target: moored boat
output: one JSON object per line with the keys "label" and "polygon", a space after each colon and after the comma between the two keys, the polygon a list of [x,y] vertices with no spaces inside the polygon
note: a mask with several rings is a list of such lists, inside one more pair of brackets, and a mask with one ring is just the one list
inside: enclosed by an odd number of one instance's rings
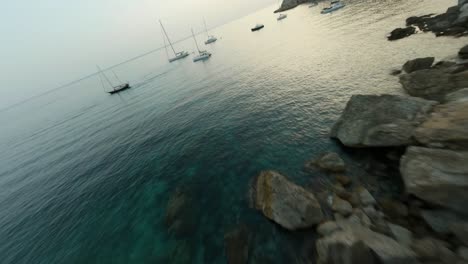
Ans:
{"label": "moored boat", "polygon": [[279,21],[284,19],[288,17],[287,16],[286,14],[280,14],[278,18],[276,19]]}
{"label": "moored boat", "polygon": [[325,14],[330,13],[337,10],[342,8],[345,7],[345,4],[344,4],[339,1],[333,1],[331,4],[331,6],[323,9],[321,12],[321,14]]}
{"label": "moored boat", "polygon": [[250,30],[253,31],[251,32],[257,31],[265,27],[264,26],[263,24],[258,24]]}
{"label": "moored boat", "polygon": [[[166,38],[168,42],[170,47],[174,54],[174,57],[169,57],[169,55],[167,54],[169,62],[173,62],[175,61],[186,57],[189,56],[189,53],[185,51],[177,52],[176,51],[173,46],[172,42],[171,42],[167,33],[160,19],[159,21],[164,35],[163,40],[164,38],[164,44],[166,40]],[[164,47],[165,47],[167,53],[167,46],[165,43]]]}
{"label": "moored boat", "polygon": [[210,58],[212,54],[208,52],[205,50],[201,51],[199,48],[197,41],[194,34],[193,29],[191,30],[193,38],[195,42],[198,53],[198,55],[193,58],[193,62],[195,62],[209,59]]}

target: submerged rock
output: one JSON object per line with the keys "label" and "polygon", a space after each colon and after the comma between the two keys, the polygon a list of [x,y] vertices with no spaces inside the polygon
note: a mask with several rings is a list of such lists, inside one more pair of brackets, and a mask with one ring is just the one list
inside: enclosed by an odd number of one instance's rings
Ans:
{"label": "submerged rock", "polygon": [[310,161],[306,164],[306,167],[310,167],[314,165],[324,170],[330,171],[333,172],[342,172],[346,170],[346,166],[345,163],[337,153],[331,152],[329,152],[322,155],[317,159]]}
{"label": "submerged rock", "polygon": [[319,223],[323,220],[323,214],[320,205],[314,195],[303,188],[289,181],[282,175],[274,171],[262,171],[255,181],[254,201],[255,207],[262,212],[265,216],[287,229],[294,230],[311,227]]}
{"label": "submerged rock", "polygon": [[415,33],[416,31],[416,29],[414,27],[410,26],[409,27],[403,28],[398,28],[393,30],[387,38],[391,41],[401,39],[409,36]]}
{"label": "submerged rock", "polygon": [[465,203],[468,199],[468,152],[437,149],[433,149],[418,147],[409,147],[401,160],[400,169],[407,192],[429,202],[443,206],[468,215],[468,208]]}
{"label": "submerged rock", "polygon": [[430,100],[442,101],[446,94],[468,87],[468,71],[465,71],[454,74],[448,73],[441,69],[428,69],[416,71],[408,74],[400,75],[400,82],[405,90],[409,95],[424,98]]}
{"label": "submerged rock", "polygon": [[225,234],[224,238],[225,246],[225,252],[227,259],[227,264],[246,264],[248,260],[249,252],[249,233],[247,227],[242,225],[242,226]]}
{"label": "submerged rock", "polygon": [[173,193],[168,202],[166,211],[165,220],[166,225],[168,228],[169,233],[173,234],[177,236],[188,236],[192,234],[196,228],[198,223],[197,219],[198,219],[195,208],[191,202],[191,199],[188,193],[181,188],[177,188],[177,190]]}
{"label": "submerged rock", "polygon": [[434,57],[427,57],[425,58],[420,58],[412,60],[407,61],[403,66],[403,70],[407,73],[409,73],[420,70],[426,69],[430,69],[435,59]]}
{"label": "submerged rock", "polygon": [[401,146],[408,145],[414,142],[412,135],[417,126],[424,121],[431,110],[437,103],[433,101],[428,101],[423,99],[412,97],[393,95],[353,95],[349,101],[340,118],[334,125],[331,131],[331,137],[339,139],[344,145],[352,147],[372,147]]}
{"label": "submerged rock", "polygon": [[468,149],[468,101],[460,101],[436,106],[433,112],[428,119],[417,128],[414,132],[415,139],[419,142],[430,147],[442,147],[456,149]]}

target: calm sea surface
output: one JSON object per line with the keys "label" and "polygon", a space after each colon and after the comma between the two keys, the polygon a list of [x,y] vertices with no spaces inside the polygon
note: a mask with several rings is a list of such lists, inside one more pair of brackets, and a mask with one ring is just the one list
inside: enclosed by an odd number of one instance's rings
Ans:
{"label": "calm sea surface", "polygon": [[[467,39],[436,38],[431,34],[420,34],[395,42],[388,42],[385,37],[388,32],[403,25],[408,16],[443,11],[456,2],[451,0],[409,0],[347,1],[347,7],[330,15],[319,15],[325,3],[311,9],[306,5],[289,11],[287,19],[277,22],[273,6],[212,30],[220,40],[207,48],[214,55],[207,62],[194,63],[189,58],[171,64],[167,63],[165,52],[161,50],[123,64],[113,69],[122,78],[134,84],[132,89],[113,96],[105,94],[97,77],[93,77],[35,99],[0,113],[0,263],[226,263],[224,248],[224,234],[239,226],[247,226],[251,233],[250,263],[298,263],[311,255],[309,232],[295,233],[285,232],[249,207],[247,196],[250,180],[263,169],[276,169],[300,185],[311,186],[323,175],[306,173],[303,169],[303,162],[324,151],[338,151],[349,161],[350,157],[328,138],[328,131],[352,94],[402,93],[397,77],[389,75],[391,69],[400,67],[406,60],[424,56],[434,56],[438,59],[451,58]],[[189,223],[184,233],[176,235],[168,230],[165,219],[168,200],[177,190],[183,190],[188,206],[181,223]],[[176,44],[176,49],[195,50],[193,40],[189,39]],[[266,25],[263,30],[253,33],[249,29],[258,22]],[[199,43],[205,40],[205,35],[198,35]]]}

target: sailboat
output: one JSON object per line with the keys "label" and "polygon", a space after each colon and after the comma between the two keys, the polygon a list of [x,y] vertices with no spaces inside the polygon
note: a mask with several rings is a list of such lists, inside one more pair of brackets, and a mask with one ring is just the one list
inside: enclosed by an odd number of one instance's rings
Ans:
{"label": "sailboat", "polygon": [[205,50],[202,51],[200,50],[194,34],[193,29],[191,29],[192,35],[196,45],[198,53],[198,55],[193,58],[193,62],[201,61],[202,60],[206,60],[210,58],[212,54],[208,52]]}
{"label": "sailboat", "polygon": [[103,77],[104,78],[112,89],[113,90],[107,92],[112,95],[113,94],[118,93],[120,92],[128,89],[131,88],[131,87],[128,82],[124,83],[120,81],[120,80],[114,72],[113,73],[115,77],[119,82],[121,84],[114,86],[116,85],[113,85],[109,78],[106,76],[99,66],[97,66],[97,68],[99,72],[102,86],[103,86],[104,89]]}
{"label": "sailboat", "polygon": [[205,45],[207,45],[211,43],[213,43],[217,41],[217,38],[212,35],[209,35],[205,19],[204,20],[205,31],[206,33],[208,38],[205,42]]}
{"label": "sailboat", "polygon": [[[172,50],[174,54],[174,57],[170,58],[169,57],[169,62],[172,62],[186,57],[190,54],[186,51],[176,52],[172,44],[164,27],[161,21],[162,20],[159,20],[162,30]],[[167,49],[167,47],[165,44],[165,48]]]}

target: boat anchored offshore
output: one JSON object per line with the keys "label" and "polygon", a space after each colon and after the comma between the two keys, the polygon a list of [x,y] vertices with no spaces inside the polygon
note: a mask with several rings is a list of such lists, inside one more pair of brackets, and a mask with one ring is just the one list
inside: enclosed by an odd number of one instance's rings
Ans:
{"label": "boat anchored offshore", "polygon": [[287,16],[286,14],[280,14],[278,18],[276,19],[279,21],[284,19],[288,17]]}
{"label": "boat anchored offshore", "polygon": [[345,7],[345,4],[344,4],[339,1],[335,1],[337,0],[333,1],[332,0],[330,7],[324,8],[321,12],[321,14],[325,14],[330,13],[337,10],[342,8]]}
{"label": "boat anchored offshore", "polygon": [[113,85],[109,78],[106,76],[99,66],[97,66],[97,70],[98,69],[101,82],[103,89],[105,89],[104,84],[103,77],[112,89],[111,91],[106,91],[111,95],[128,89],[132,87],[129,84],[129,82],[123,83],[122,83],[114,72],[113,73],[115,77],[121,84],[117,85]]}
{"label": "boat anchored offshore", "polygon": [[263,24],[258,24],[250,30],[253,31],[251,32],[257,31],[265,27],[264,26]]}
{"label": "boat anchored offshore", "polygon": [[212,35],[209,35],[208,30],[206,25],[206,21],[204,20],[205,31],[207,35],[208,39],[205,41],[205,45],[207,45],[213,43],[217,41],[217,38]]}
{"label": "boat anchored offshore", "polygon": [[[187,51],[176,52],[172,44],[164,27],[160,19],[159,21],[164,35],[163,40],[164,38],[164,47],[165,47],[169,62],[174,62],[174,61],[182,59],[190,55],[189,54]],[[171,58],[167,52],[167,51],[166,38],[174,54],[174,57]]]}
{"label": "boat anchored offshore", "polygon": [[195,62],[209,59],[210,58],[212,54],[208,52],[205,50],[201,51],[199,48],[198,44],[196,40],[195,35],[192,28],[191,32],[197,48],[198,54],[198,55],[193,58],[193,62]]}

